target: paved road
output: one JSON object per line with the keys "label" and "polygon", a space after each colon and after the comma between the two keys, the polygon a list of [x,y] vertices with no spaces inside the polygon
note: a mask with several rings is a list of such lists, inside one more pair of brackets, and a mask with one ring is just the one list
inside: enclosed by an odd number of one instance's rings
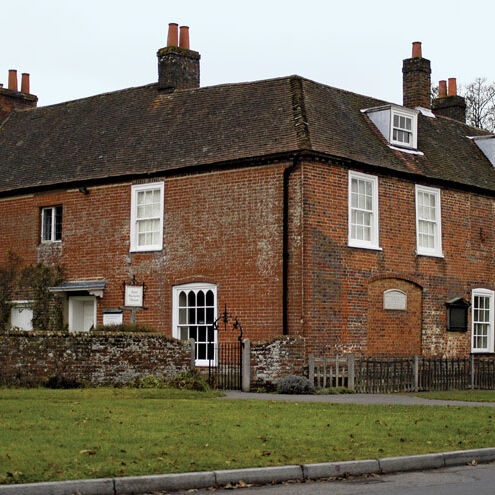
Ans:
{"label": "paved road", "polygon": [[225,396],[217,400],[234,399],[269,400],[276,401],[305,402],[316,402],[339,403],[355,404],[374,405],[405,405],[440,406],[457,406],[478,407],[482,406],[491,407],[495,407],[495,402],[476,402],[437,400],[427,399],[405,394],[350,394],[328,395],[291,395],[260,393],[246,393],[238,391],[227,391]]}
{"label": "paved road", "polygon": [[[465,466],[426,471],[385,475],[367,479],[342,480],[342,481],[294,483],[245,488],[232,491],[232,489],[204,490],[193,491],[195,495],[210,495],[214,494],[223,495],[234,493],[238,495],[372,495],[478,495],[493,495],[495,491],[495,463],[476,466]],[[182,494],[190,492],[175,492]]]}

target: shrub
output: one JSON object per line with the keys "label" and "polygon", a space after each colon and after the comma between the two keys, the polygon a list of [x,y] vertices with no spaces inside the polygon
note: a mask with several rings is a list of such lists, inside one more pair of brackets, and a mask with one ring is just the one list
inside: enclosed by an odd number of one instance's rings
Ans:
{"label": "shrub", "polygon": [[92,329],[92,331],[97,332],[127,333],[156,333],[156,330],[150,327],[144,325],[136,324],[131,324],[124,323],[116,325],[100,325]]}
{"label": "shrub", "polygon": [[313,394],[315,391],[313,384],[306,377],[294,375],[287,375],[279,380],[277,387],[277,392],[281,394]]}
{"label": "shrub", "polygon": [[146,375],[138,378],[131,383],[130,386],[135,388],[148,389],[164,388],[167,386],[167,382],[163,378],[150,374],[151,375]]}
{"label": "shrub", "polygon": [[201,376],[197,370],[190,370],[176,375],[174,379],[169,382],[170,386],[181,390],[185,390],[206,391],[210,390],[210,386],[208,384]]}
{"label": "shrub", "polygon": [[63,375],[58,374],[49,378],[45,385],[46,388],[55,389],[71,389],[84,388],[85,384],[83,382],[73,378],[68,377]]}

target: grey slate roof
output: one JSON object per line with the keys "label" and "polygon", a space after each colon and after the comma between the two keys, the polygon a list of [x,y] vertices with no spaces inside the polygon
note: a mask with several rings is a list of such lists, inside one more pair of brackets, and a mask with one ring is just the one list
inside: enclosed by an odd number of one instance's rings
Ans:
{"label": "grey slate roof", "polygon": [[416,156],[389,149],[380,134],[360,110],[386,103],[382,101],[323,85],[295,76],[284,78],[236,84],[229,84],[167,93],[159,92],[155,84],[113,92],[32,110],[13,112],[0,126],[0,194],[36,188],[165,171],[307,149],[365,164],[483,188],[495,192],[495,170],[472,141],[465,137],[485,133],[458,122],[441,117],[434,119],[420,115],[418,146],[425,156]]}

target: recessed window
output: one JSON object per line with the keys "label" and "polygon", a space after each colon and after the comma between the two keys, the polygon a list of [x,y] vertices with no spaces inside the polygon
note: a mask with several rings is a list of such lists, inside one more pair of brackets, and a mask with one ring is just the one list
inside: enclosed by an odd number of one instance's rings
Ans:
{"label": "recessed window", "polygon": [[200,366],[216,362],[216,354],[215,345],[217,341],[216,331],[212,328],[216,318],[217,310],[217,289],[215,285],[211,284],[187,284],[174,287],[173,292],[173,337],[183,340],[194,339],[195,343],[195,348],[196,364]]}
{"label": "recessed window", "polygon": [[494,291],[486,289],[474,289],[472,293],[472,352],[494,352],[494,340],[493,336],[494,330]]}
{"label": "recessed window", "polygon": [[163,214],[164,192],[164,182],[158,183],[144,184],[132,186],[131,207],[131,234],[130,251],[148,251],[161,250],[163,246]]}
{"label": "recessed window", "polygon": [[62,240],[62,206],[42,207],[41,214],[41,238],[42,242],[53,242]]}
{"label": "recessed window", "polygon": [[416,185],[415,191],[416,195],[416,222],[417,244],[417,254],[430,256],[443,257],[442,249],[441,230],[441,215],[440,190],[423,186]]}
{"label": "recessed window", "polygon": [[373,249],[379,249],[378,241],[378,177],[372,176],[352,171],[349,171],[349,209],[348,213],[349,221],[349,246]]}

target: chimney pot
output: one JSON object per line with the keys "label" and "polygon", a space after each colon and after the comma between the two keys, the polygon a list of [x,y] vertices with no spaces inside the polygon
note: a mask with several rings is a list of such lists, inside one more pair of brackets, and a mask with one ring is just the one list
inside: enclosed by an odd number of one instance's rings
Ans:
{"label": "chimney pot", "polygon": [[448,81],[448,96],[456,96],[457,94],[457,89],[456,78],[449,78]]}
{"label": "chimney pot", "polygon": [[438,97],[441,98],[446,97],[447,95],[447,85],[446,80],[442,80],[440,81],[439,82],[439,93]]}
{"label": "chimney pot", "polygon": [[9,72],[8,85],[8,89],[16,91],[18,90],[17,74],[17,70],[10,69]]}
{"label": "chimney pot", "polygon": [[21,86],[21,92],[27,94],[31,93],[30,92],[30,77],[29,73],[22,73]]}
{"label": "chimney pot", "polygon": [[176,23],[169,23],[168,37],[167,40],[167,47],[172,46],[177,47],[178,45],[178,24]]}
{"label": "chimney pot", "polygon": [[417,41],[412,43],[412,58],[420,58],[422,57],[422,53],[421,42],[420,42]]}
{"label": "chimney pot", "polygon": [[189,43],[189,27],[187,26],[181,26],[180,29],[180,38],[179,45],[181,48],[188,49],[190,48]]}

